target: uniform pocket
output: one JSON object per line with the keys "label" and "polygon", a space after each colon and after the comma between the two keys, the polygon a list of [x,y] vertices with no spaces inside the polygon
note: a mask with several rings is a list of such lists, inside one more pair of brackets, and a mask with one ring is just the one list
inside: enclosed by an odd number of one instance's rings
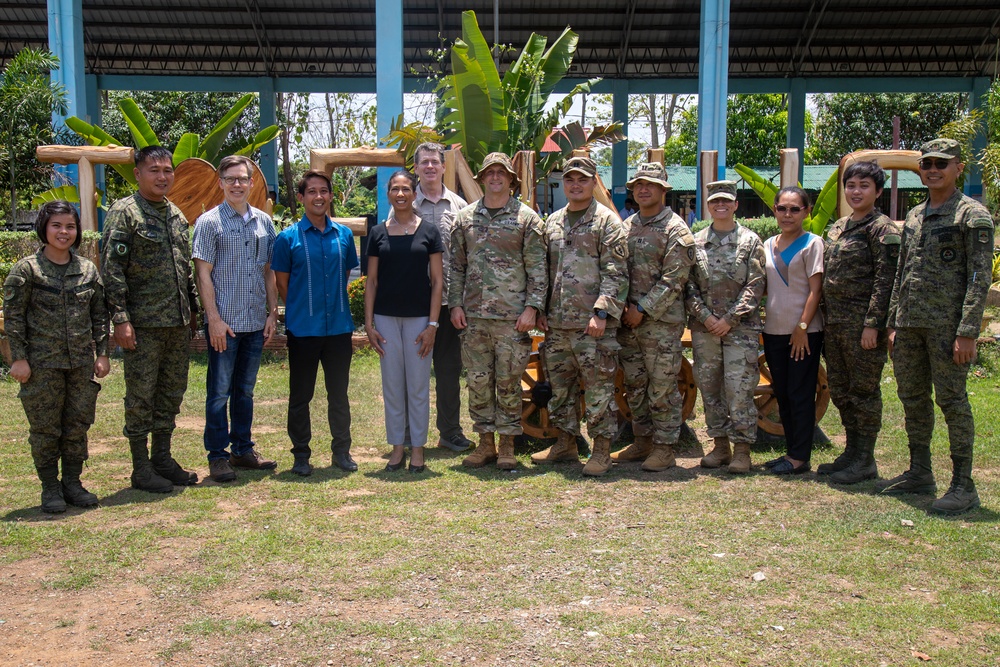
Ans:
{"label": "uniform pocket", "polygon": [[96,410],[98,394],[101,391],[102,385],[91,378],[85,388],[87,402],[85,411],[86,419],[86,423],[90,425],[94,424],[96,420]]}

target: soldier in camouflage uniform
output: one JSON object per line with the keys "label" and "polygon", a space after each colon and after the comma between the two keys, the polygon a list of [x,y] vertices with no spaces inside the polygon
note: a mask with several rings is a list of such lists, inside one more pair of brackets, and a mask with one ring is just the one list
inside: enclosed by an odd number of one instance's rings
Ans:
{"label": "soldier in camouflage uniform", "polygon": [[[175,485],[196,484],[197,474],[183,470],[170,455],[172,431],[187,386],[190,336],[195,325],[196,292],[191,265],[191,251],[188,224],[181,210],[165,198],[174,181],[171,152],[157,145],[137,151],[135,161],[139,192],[114,203],[106,219],[102,244],[102,276],[116,343],[123,348],[126,389],[124,434],[129,440],[133,464],[132,487],[156,493],[169,493]],[[147,448],[147,437],[152,434],[151,453]]]}
{"label": "soldier in camouflage uniform", "polygon": [[[491,153],[485,159],[477,177],[484,188],[484,198],[458,212],[451,238],[451,264],[448,299],[452,324],[463,333],[462,349],[469,395],[469,412],[479,439],[478,447],[461,462],[467,467],[480,467],[495,460],[499,469],[511,470],[517,466],[514,450],[514,437],[521,434],[521,377],[530,356],[531,342],[530,332],[545,304],[547,280],[542,222],[535,212],[510,195],[516,184],[516,173],[509,157],[502,153]],[[495,433],[500,435],[499,452],[495,440]]]}
{"label": "soldier in camouflage uniform", "polygon": [[707,184],[707,200],[712,224],[694,235],[697,251],[697,260],[686,287],[686,302],[694,354],[694,375],[702,396],[708,433],[714,440],[714,449],[701,460],[701,467],[717,468],[728,464],[729,473],[746,474],[751,468],[750,448],[756,439],[757,410],[752,396],[759,379],[758,363],[760,334],[762,327],[759,306],[766,284],[765,255],[762,242],[754,232],[736,223],[737,183],[730,181],[718,181]]}
{"label": "soldier in camouflage uniform", "polygon": [[832,483],[851,484],[878,477],[874,451],[882,417],[881,378],[887,355],[888,339],[886,330],[889,302],[899,254],[900,231],[897,225],[875,207],[875,202],[882,193],[885,177],[883,170],[874,162],[859,162],[848,167],[843,176],[845,193],[854,213],[837,221],[830,229],[825,240],[823,298],[825,325],[824,355],[826,359],[830,394],[840,413],[846,436],[846,449],[834,462],[818,465],[817,475],[830,474]]}
{"label": "soldier in camouflage uniform", "polygon": [[[107,313],[101,281],[95,264],[71,251],[79,247],[82,238],[77,211],[64,200],[43,204],[36,221],[35,230],[43,246],[37,253],[16,263],[4,283],[4,316],[12,357],[10,375],[21,383],[19,395],[29,423],[29,440],[33,461],[42,484],[41,509],[49,514],[66,511],[66,502],[82,507],[98,504],[97,497],[82,486],[80,479],[83,463],[88,458],[87,431],[95,419],[96,401],[100,386],[92,377],[104,377],[109,372]],[[60,459],[62,463],[62,481],[58,478]]]}
{"label": "soldier in camouflage uniform", "polygon": [[549,405],[550,422],[559,429],[557,444],[531,456],[533,463],[549,463],[578,460],[577,440],[580,418],[577,412],[581,382],[585,393],[588,432],[593,439],[592,455],[582,470],[585,476],[603,475],[611,468],[610,443],[618,428],[613,398],[619,346],[616,333],[627,293],[627,232],[615,212],[599,204],[593,197],[597,170],[593,159],[575,156],[566,162],[563,172],[563,189],[569,204],[550,215],[545,225],[549,277],[547,309],[538,324],[546,333],[546,359],[553,395]]}
{"label": "soldier in camouflage uniform", "polygon": [[890,494],[915,493],[933,494],[937,490],[931,466],[930,443],[934,426],[933,398],[941,409],[948,426],[953,472],[950,489],[930,506],[933,513],[958,514],[979,506],[980,501],[971,475],[975,434],[974,421],[966,390],[967,373],[976,352],[976,342],[991,280],[994,224],[986,208],[957,189],[956,183],[964,168],[959,142],[949,139],[936,139],[921,146],[920,177],[929,190],[928,200],[912,209],[906,217],[888,319],[890,347],[900,400],[903,405],[910,456],[910,468],[897,477],[875,484],[880,492]]}
{"label": "soldier in camouflage uniform", "polygon": [[640,165],[634,178],[627,183],[640,210],[624,221],[628,232],[628,272],[629,284],[627,304],[617,336],[621,348],[619,359],[623,369],[635,438],[634,443],[611,456],[618,461],[643,460],[642,469],[651,472],[663,471],[675,465],[674,447],[678,442],[682,418],[682,397],[678,389],[677,378],[683,358],[681,339],[684,327],[684,286],[695,258],[693,237],[684,220],[664,204],[664,194],[671,189],[665,169],[658,162]]}

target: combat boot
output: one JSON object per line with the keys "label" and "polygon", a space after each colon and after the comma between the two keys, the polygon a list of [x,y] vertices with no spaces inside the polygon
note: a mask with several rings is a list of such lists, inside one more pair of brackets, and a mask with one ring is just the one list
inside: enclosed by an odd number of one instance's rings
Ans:
{"label": "combat boot", "polygon": [[581,473],[586,476],[601,476],[608,472],[612,465],[612,460],[610,456],[610,438],[606,436],[595,436],[593,440],[592,454],[586,463]]}
{"label": "combat boot", "polygon": [[620,462],[640,461],[646,459],[652,451],[652,436],[642,436],[636,435],[632,444],[610,455],[610,457],[613,461]]}
{"label": "combat boot", "polygon": [[952,456],[953,464],[953,478],[948,491],[931,505],[930,510],[933,514],[950,515],[957,515],[976,508],[980,507],[980,500],[974,482],[971,477],[972,459],[968,457],[962,457]]}
{"label": "combat boot", "polygon": [[90,507],[98,504],[98,499],[96,495],[86,490],[82,485],[80,478],[83,466],[82,462],[70,462],[64,458],[62,462],[62,492],[64,500],[77,507]]}
{"label": "combat boot", "polygon": [[153,432],[151,438],[151,460],[153,468],[158,475],[170,481],[173,485],[182,486],[187,486],[196,484],[198,480],[197,474],[181,468],[171,455],[171,433]]}
{"label": "combat boot", "polygon": [[463,459],[462,463],[463,467],[476,468],[482,467],[497,460],[498,456],[495,441],[495,435],[493,432],[479,433],[479,443],[475,450]]}
{"label": "combat boot", "polygon": [[856,433],[854,438],[855,446],[853,459],[847,467],[831,474],[830,481],[835,484],[851,485],[870,479],[877,479],[878,475],[877,465],[874,456],[877,435],[873,435]]}
{"label": "combat boot", "polygon": [[910,451],[910,465],[908,470],[891,479],[878,481],[875,486],[876,492],[888,495],[917,494],[935,494],[937,489],[931,466],[931,457],[929,444],[915,448],[911,446]]}
{"label": "combat boot", "polygon": [[53,464],[45,467],[36,467],[37,475],[42,483],[41,502],[41,509],[43,512],[53,514],[66,512],[67,506],[62,491],[62,487],[58,479],[59,471],[57,464]]}
{"label": "combat boot", "polygon": [[508,434],[501,434],[498,451],[497,463],[497,467],[502,470],[513,470],[517,468],[517,460],[514,453],[514,435]]}
{"label": "combat boot", "polygon": [[856,446],[857,434],[852,430],[845,430],[846,444],[845,449],[833,462],[820,464],[816,470],[817,475],[827,475],[842,471],[849,467],[853,462],[856,456]]}
{"label": "combat boot", "polygon": [[643,463],[641,467],[643,471],[654,472],[661,472],[673,467],[676,465],[676,458],[671,444],[654,444],[652,453]]}
{"label": "combat boot", "polygon": [[728,437],[724,436],[714,438],[714,447],[712,451],[701,459],[700,463],[701,467],[708,468],[717,468],[728,464],[732,461],[733,455]]}
{"label": "combat boot", "polygon": [[579,453],[576,436],[565,431],[560,430],[558,436],[557,443],[546,449],[531,455],[531,461],[535,464],[550,464],[558,462],[579,462]]}
{"label": "combat boot", "polygon": [[735,450],[731,461],[728,467],[728,472],[734,474],[745,474],[749,472],[751,468],[750,443],[737,443],[733,446]]}
{"label": "combat boot", "polygon": [[133,488],[154,493],[170,493],[173,489],[173,485],[169,480],[162,477],[155,471],[149,459],[146,438],[129,438],[133,467],[131,478],[131,484]]}

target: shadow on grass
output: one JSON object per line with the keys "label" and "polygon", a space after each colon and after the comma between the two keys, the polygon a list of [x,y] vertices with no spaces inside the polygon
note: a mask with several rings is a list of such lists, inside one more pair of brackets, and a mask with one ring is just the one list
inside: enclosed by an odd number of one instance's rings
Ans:
{"label": "shadow on grass", "polygon": [[870,480],[851,485],[839,485],[822,478],[816,480],[827,485],[832,489],[848,495],[861,495],[874,496],[888,500],[893,500],[925,513],[930,517],[951,521],[996,523],[1000,518],[1000,513],[985,507],[981,507],[955,516],[939,515],[930,512],[931,504],[947,491],[947,487],[939,487],[937,494],[880,494],[876,492],[875,487],[876,480]]}

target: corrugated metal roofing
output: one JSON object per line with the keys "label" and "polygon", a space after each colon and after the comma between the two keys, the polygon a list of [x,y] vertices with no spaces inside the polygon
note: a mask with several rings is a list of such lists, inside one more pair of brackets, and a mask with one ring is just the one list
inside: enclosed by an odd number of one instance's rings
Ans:
{"label": "corrugated metal roofing", "polygon": [[[694,192],[697,187],[697,167],[683,166],[667,166],[668,180],[673,187],[673,192]],[[837,169],[837,165],[805,165],[803,169],[803,188],[812,191],[820,191],[825,184],[831,173]],[[900,169],[898,184],[899,189],[922,190],[923,186],[917,173]],[[753,168],[759,174],[777,183],[779,179],[778,169],[769,167]],[[733,169],[727,169],[726,178],[738,182],[740,190],[752,191],[742,178]],[[607,185],[611,183],[611,167],[598,167],[602,181]],[[634,174],[637,167],[629,167],[628,174],[629,180]]]}

